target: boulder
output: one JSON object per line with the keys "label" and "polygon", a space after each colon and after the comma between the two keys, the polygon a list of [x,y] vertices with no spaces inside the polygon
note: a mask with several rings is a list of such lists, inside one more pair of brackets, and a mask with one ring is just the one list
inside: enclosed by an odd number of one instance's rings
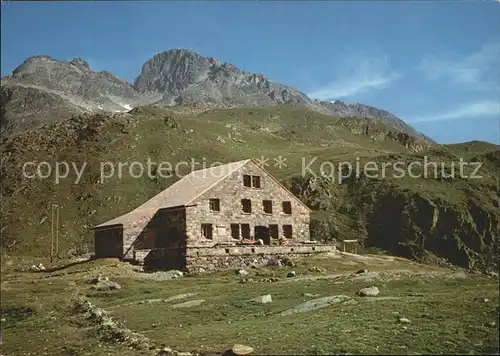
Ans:
{"label": "boulder", "polygon": [[254,350],[255,349],[249,346],[238,344],[237,344],[233,346],[231,350],[233,354],[239,356],[251,354]]}
{"label": "boulder", "polygon": [[264,295],[260,296],[250,299],[250,301],[263,304],[272,302],[272,296],[269,294]]}
{"label": "boulder", "polygon": [[369,287],[363,288],[357,293],[361,296],[377,296],[380,292],[378,288],[374,286]]}
{"label": "boulder", "polygon": [[98,291],[102,291],[117,290],[121,289],[121,287],[118,283],[105,279],[107,280],[102,280],[93,285],[91,288],[96,290]]}

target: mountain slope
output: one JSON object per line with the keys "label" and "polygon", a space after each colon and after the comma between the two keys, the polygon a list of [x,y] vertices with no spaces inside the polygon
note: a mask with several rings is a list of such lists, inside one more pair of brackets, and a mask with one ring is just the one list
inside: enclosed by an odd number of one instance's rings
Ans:
{"label": "mountain slope", "polygon": [[46,122],[67,118],[76,113],[101,111],[116,112],[124,112],[130,110],[132,107],[152,101],[135,91],[130,84],[107,71],[96,72],[91,70],[87,62],[81,59],[76,58],[70,61],[59,61],[49,56],[42,55],[30,57],[14,70],[11,76],[2,78],[1,97],[1,104],[4,109],[2,113],[2,131],[7,133],[20,131],[38,126]]}
{"label": "mountain slope", "polygon": [[[50,204],[61,206],[59,234],[61,255],[71,251],[92,249],[92,234],[87,228],[132,210],[191,170],[191,161],[195,160],[194,170],[218,162],[225,163],[251,157],[268,159],[266,168],[279,179],[314,210],[312,229],[317,239],[347,239],[358,238],[370,246],[419,259],[427,259],[433,255],[463,266],[486,266],[495,258],[500,218],[496,179],[500,173],[499,146],[426,146],[422,144],[416,154],[416,144],[381,121],[337,118],[312,111],[296,104],[261,108],[213,109],[198,114],[175,108],[142,107],[134,109],[129,113],[78,115],[64,122],[58,122],[8,138],[1,145],[3,163],[0,174],[2,201],[1,230],[1,245],[13,254],[45,256],[50,245]],[[439,164],[439,171],[450,171],[450,162],[457,162],[465,153],[468,161],[484,161],[481,169],[482,179],[450,179],[441,177],[395,179],[388,168],[386,179],[352,176],[339,184],[337,171],[328,167],[339,162],[375,162],[383,167],[385,163],[422,161],[426,156]],[[47,161],[52,167],[51,175],[44,179],[33,177],[38,163]],[[64,175],[64,161],[71,165],[68,174],[56,182],[55,171],[58,162]],[[138,164],[130,171],[132,162],[139,162],[144,168],[144,173],[137,178]],[[25,162],[35,162],[27,169],[28,176],[23,176],[22,167]],[[309,162],[317,177],[307,175]],[[163,167],[162,177],[157,168],[161,162],[167,162]],[[277,164],[279,156],[285,159],[281,168]],[[188,162],[188,167],[176,164],[180,162]],[[148,172],[148,160],[153,164]]]}
{"label": "mountain slope", "polygon": [[222,62],[216,59],[202,56],[192,51],[181,49],[173,49],[156,55],[145,63],[140,74],[135,80],[134,87],[139,92],[163,95],[162,99],[155,104],[168,106],[200,103],[225,107],[257,107],[284,104],[298,104],[321,113],[342,117],[354,117],[382,119],[398,131],[418,136],[426,141],[432,141],[417,132],[403,121],[387,111],[380,110],[366,105],[358,104],[346,104],[340,101],[331,102],[312,99],[294,88],[271,81],[263,75],[245,72],[231,64]]}
{"label": "mountain slope", "polygon": [[[191,105],[206,107],[258,107],[285,104],[301,105],[322,114],[337,116],[381,119],[398,131],[432,142],[395,116],[386,111],[360,104],[347,105],[341,102],[328,102],[311,99],[305,94],[294,88],[271,81],[263,75],[245,72],[231,64],[222,62],[214,58],[204,57],[192,51],[183,49],[174,49],[157,54],[145,63],[133,86],[108,71],[96,72],[91,70],[87,62],[77,58],[70,61],[59,61],[51,57],[42,55],[29,58],[16,68],[11,76],[2,78],[2,89],[1,104],[6,107],[2,115],[2,128],[5,133],[18,132],[50,121],[67,118],[75,113],[96,111],[123,112],[142,105],[170,106]],[[19,100],[26,97],[21,111]],[[40,115],[31,115],[38,111]]]}

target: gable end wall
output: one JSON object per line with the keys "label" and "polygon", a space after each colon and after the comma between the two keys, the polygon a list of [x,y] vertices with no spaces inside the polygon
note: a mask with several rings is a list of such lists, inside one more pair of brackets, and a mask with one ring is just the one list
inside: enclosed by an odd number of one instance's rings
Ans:
{"label": "gable end wall", "polygon": [[[186,215],[186,231],[188,246],[199,243],[207,243],[219,241],[236,241],[231,236],[230,223],[250,224],[250,232],[253,237],[255,225],[263,225],[278,224],[279,234],[281,237],[283,233],[282,225],[293,225],[293,241],[298,242],[310,239],[309,227],[310,219],[310,213],[307,208],[294,198],[292,194],[281,186],[271,177],[253,163],[249,162],[193,201],[194,206],[187,208]],[[256,175],[261,176],[261,188],[251,188],[243,186],[243,174]],[[201,235],[201,225],[205,223],[213,225],[213,240],[204,239]],[[241,199],[245,198],[252,200],[252,214],[242,213]],[[262,200],[273,200],[273,211],[271,215],[263,212]],[[209,202],[211,198],[220,199],[220,212],[210,211]],[[290,201],[292,206],[292,215],[287,215],[282,212],[282,201]]]}

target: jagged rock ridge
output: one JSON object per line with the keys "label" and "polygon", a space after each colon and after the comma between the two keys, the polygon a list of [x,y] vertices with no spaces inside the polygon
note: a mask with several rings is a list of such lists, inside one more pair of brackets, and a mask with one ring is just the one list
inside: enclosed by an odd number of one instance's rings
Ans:
{"label": "jagged rock ridge", "polygon": [[182,49],[172,49],[154,56],[143,65],[141,72],[132,85],[107,71],[93,72],[88,63],[82,59],[76,58],[70,61],[60,61],[45,55],[30,57],[14,70],[11,76],[2,78],[1,97],[2,108],[1,127],[4,132],[20,131],[50,121],[68,117],[76,113],[95,111],[123,112],[142,105],[170,106],[187,105],[198,105],[215,107],[259,107],[271,105],[288,104],[302,105],[324,114],[346,117],[365,117],[381,119],[398,131],[430,141],[391,113],[361,104],[348,104],[338,101],[332,102],[315,100],[294,88],[271,81],[263,75],[242,71],[235,66],[210,57],[204,57],[193,51]]}

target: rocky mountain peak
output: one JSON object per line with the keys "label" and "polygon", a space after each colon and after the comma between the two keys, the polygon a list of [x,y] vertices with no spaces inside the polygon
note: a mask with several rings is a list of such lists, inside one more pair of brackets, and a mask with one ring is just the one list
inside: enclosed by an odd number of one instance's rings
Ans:
{"label": "rocky mountain peak", "polygon": [[75,58],[71,60],[70,63],[80,69],[85,70],[90,70],[90,67],[88,62],[80,58]]}
{"label": "rocky mountain peak", "polygon": [[[14,71],[12,76],[3,79],[2,87],[7,85],[7,79],[11,88],[3,101],[9,101],[12,93],[17,93],[18,101],[22,102],[26,96],[38,96],[42,102],[49,100],[64,103],[74,111],[127,111],[136,106],[153,104],[159,106],[194,105],[204,107],[258,107],[285,104],[300,105],[324,114],[342,117],[379,118],[399,131],[418,136],[416,131],[394,115],[386,111],[360,104],[346,104],[340,101],[324,101],[312,99],[295,88],[272,81],[262,74],[247,72],[230,63],[224,62],[212,57],[205,57],[192,50],[177,48],[158,53],[143,64],[141,72],[132,85],[108,71],[93,72],[90,68],[88,62],[81,58],[75,58],[70,61],[59,61],[47,55],[34,56],[27,59]],[[15,109],[16,115],[5,114],[13,123],[24,114],[25,109]],[[33,116],[37,111],[37,105],[45,106],[36,101],[32,108]],[[17,85],[31,90],[17,90]],[[13,104],[13,110],[19,106]]]}

